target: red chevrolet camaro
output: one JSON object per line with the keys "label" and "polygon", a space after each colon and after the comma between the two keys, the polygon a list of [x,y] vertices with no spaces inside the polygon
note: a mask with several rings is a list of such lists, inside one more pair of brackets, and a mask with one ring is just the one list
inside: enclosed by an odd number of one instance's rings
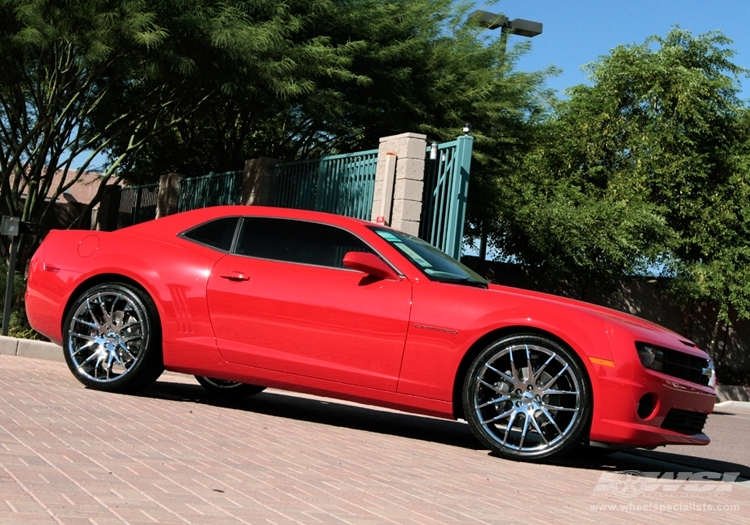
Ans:
{"label": "red chevrolet camaro", "polygon": [[532,460],[562,455],[583,444],[606,448],[709,443],[702,427],[714,404],[713,367],[708,355],[688,340],[657,325],[613,310],[564,298],[489,284],[474,272],[418,238],[379,225],[335,215],[277,208],[224,206],[186,212],[112,232],[51,231],[31,260],[26,299],[28,318],[35,329],[61,345],[70,370],[86,387],[113,392],[133,391],[150,385],[165,369],[195,375],[207,390],[228,395],[252,395],[270,387],[307,392],[442,417],[466,419],[480,442],[507,459]]}

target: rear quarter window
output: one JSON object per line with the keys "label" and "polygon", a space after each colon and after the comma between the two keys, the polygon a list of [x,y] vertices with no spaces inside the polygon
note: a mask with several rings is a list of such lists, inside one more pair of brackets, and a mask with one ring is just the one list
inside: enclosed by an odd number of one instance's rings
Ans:
{"label": "rear quarter window", "polygon": [[231,251],[234,239],[238,221],[238,217],[231,217],[214,220],[203,224],[187,231],[182,234],[183,238],[226,252]]}

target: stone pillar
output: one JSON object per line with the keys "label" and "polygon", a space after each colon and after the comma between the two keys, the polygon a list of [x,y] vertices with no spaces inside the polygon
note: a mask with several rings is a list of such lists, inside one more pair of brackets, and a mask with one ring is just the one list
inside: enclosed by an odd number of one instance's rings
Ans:
{"label": "stone pillar", "polygon": [[173,173],[160,176],[158,191],[156,217],[157,219],[163,217],[176,213],[178,205],[179,183],[184,177],[184,175]]}
{"label": "stone pillar", "polygon": [[418,235],[420,222],[423,192],[426,149],[427,144],[426,135],[410,133],[380,138],[377,170],[371,219],[375,222],[383,210],[388,210],[389,206],[383,200],[390,190],[386,186],[389,168],[395,154],[395,179],[392,191],[393,199],[390,209],[390,219],[385,216],[385,220],[392,228],[414,235]]}
{"label": "stone pillar", "polygon": [[278,159],[267,157],[261,157],[248,160],[245,163],[243,175],[241,204],[248,205],[256,205],[267,206],[272,205],[273,177],[274,166],[278,163]]}

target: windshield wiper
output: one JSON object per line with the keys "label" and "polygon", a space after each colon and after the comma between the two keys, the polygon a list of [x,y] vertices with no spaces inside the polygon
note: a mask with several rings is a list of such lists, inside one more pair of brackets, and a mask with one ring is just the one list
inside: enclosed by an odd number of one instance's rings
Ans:
{"label": "windshield wiper", "polygon": [[454,276],[456,277],[436,277],[435,280],[443,283],[462,284],[481,288],[486,289],[488,288],[488,283],[479,281],[466,277]]}

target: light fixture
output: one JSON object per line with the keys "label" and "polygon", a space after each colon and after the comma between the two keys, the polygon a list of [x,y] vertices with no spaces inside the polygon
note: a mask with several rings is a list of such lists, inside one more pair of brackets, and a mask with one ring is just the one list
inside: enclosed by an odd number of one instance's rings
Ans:
{"label": "light fixture", "polygon": [[506,16],[481,10],[477,10],[469,14],[467,18],[479,26],[491,30],[501,28],[503,32],[531,38],[542,33],[543,27],[543,23],[522,19],[509,20]]}

